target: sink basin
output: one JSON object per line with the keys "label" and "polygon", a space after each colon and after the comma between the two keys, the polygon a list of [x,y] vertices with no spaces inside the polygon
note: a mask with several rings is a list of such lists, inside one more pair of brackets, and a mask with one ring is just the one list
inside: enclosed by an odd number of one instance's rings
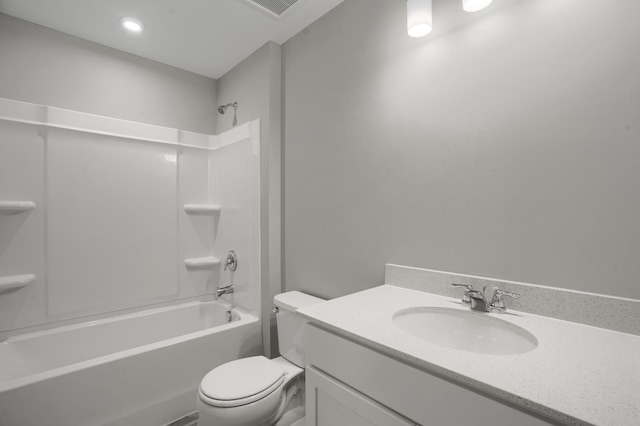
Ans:
{"label": "sink basin", "polygon": [[398,311],[393,316],[393,323],[403,331],[421,340],[449,348],[476,353],[498,355],[509,355],[526,353],[536,348],[538,343],[536,338],[526,330],[510,323],[478,312],[441,308],[415,307]]}

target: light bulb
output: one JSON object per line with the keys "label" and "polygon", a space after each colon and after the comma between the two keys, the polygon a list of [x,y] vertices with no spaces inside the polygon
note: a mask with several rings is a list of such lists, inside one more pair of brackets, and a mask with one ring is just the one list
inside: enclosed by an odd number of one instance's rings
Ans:
{"label": "light bulb", "polygon": [[407,0],[407,27],[408,35],[412,37],[424,37],[432,31],[432,0]]}
{"label": "light bulb", "polygon": [[143,24],[138,20],[134,18],[128,17],[124,17],[126,18],[122,18],[121,23],[124,28],[132,32],[136,32],[137,33],[142,32],[143,28]]}
{"label": "light bulb", "polygon": [[475,12],[481,10],[485,8],[491,4],[492,0],[462,0],[463,5],[463,9],[468,12]]}

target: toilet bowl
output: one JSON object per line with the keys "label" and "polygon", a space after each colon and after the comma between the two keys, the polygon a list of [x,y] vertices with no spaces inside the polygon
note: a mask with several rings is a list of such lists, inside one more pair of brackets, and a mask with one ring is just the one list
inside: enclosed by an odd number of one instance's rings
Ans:
{"label": "toilet bowl", "polygon": [[282,356],[271,360],[263,356],[256,356],[228,362],[212,370],[203,378],[198,391],[198,400],[199,426],[274,426],[286,413],[287,425],[293,424],[303,416],[304,392],[304,325],[306,321],[295,313],[296,309],[323,301],[324,300],[296,291],[280,294],[274,297],[274,309],[277,313],[277,322],[279,341],[279,348]]}

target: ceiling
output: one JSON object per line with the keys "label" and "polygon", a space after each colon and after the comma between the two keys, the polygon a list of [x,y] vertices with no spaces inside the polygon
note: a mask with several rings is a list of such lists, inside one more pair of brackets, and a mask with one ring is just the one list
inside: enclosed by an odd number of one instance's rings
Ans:
{"label": "ceiling", "polygon": [[[342,2],[344,0],[299,0],[278,17],[254,4],[251,0],[0,0],[0,12],[72,35],[165,64],[217,79],[270,40],[281,44]],[[144,32],[137,34],[128,32],[121,27],[120,20],[124,17],[133,17],[144,23]]]}

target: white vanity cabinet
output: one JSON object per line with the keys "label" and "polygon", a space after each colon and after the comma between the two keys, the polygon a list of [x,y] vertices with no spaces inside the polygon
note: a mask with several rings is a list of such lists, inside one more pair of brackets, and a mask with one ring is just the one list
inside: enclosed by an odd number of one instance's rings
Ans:
{"label": "white vanity cabinet", "polygon": [[306,386],[306,426],[400,426],[419,425],[423,426],[496,425],[540,426],[552,424],[421,370],[347,339],[310,324],[306,328],[307,363]]}
{"label": "white vanity cabinet", "polygon": [[336,426],[340,425],[359,426],[416,426],[416,424],[404,418],[353,389],[310,366],[306,371],[306,396],[307,400],[306,415],[306,426]]}

